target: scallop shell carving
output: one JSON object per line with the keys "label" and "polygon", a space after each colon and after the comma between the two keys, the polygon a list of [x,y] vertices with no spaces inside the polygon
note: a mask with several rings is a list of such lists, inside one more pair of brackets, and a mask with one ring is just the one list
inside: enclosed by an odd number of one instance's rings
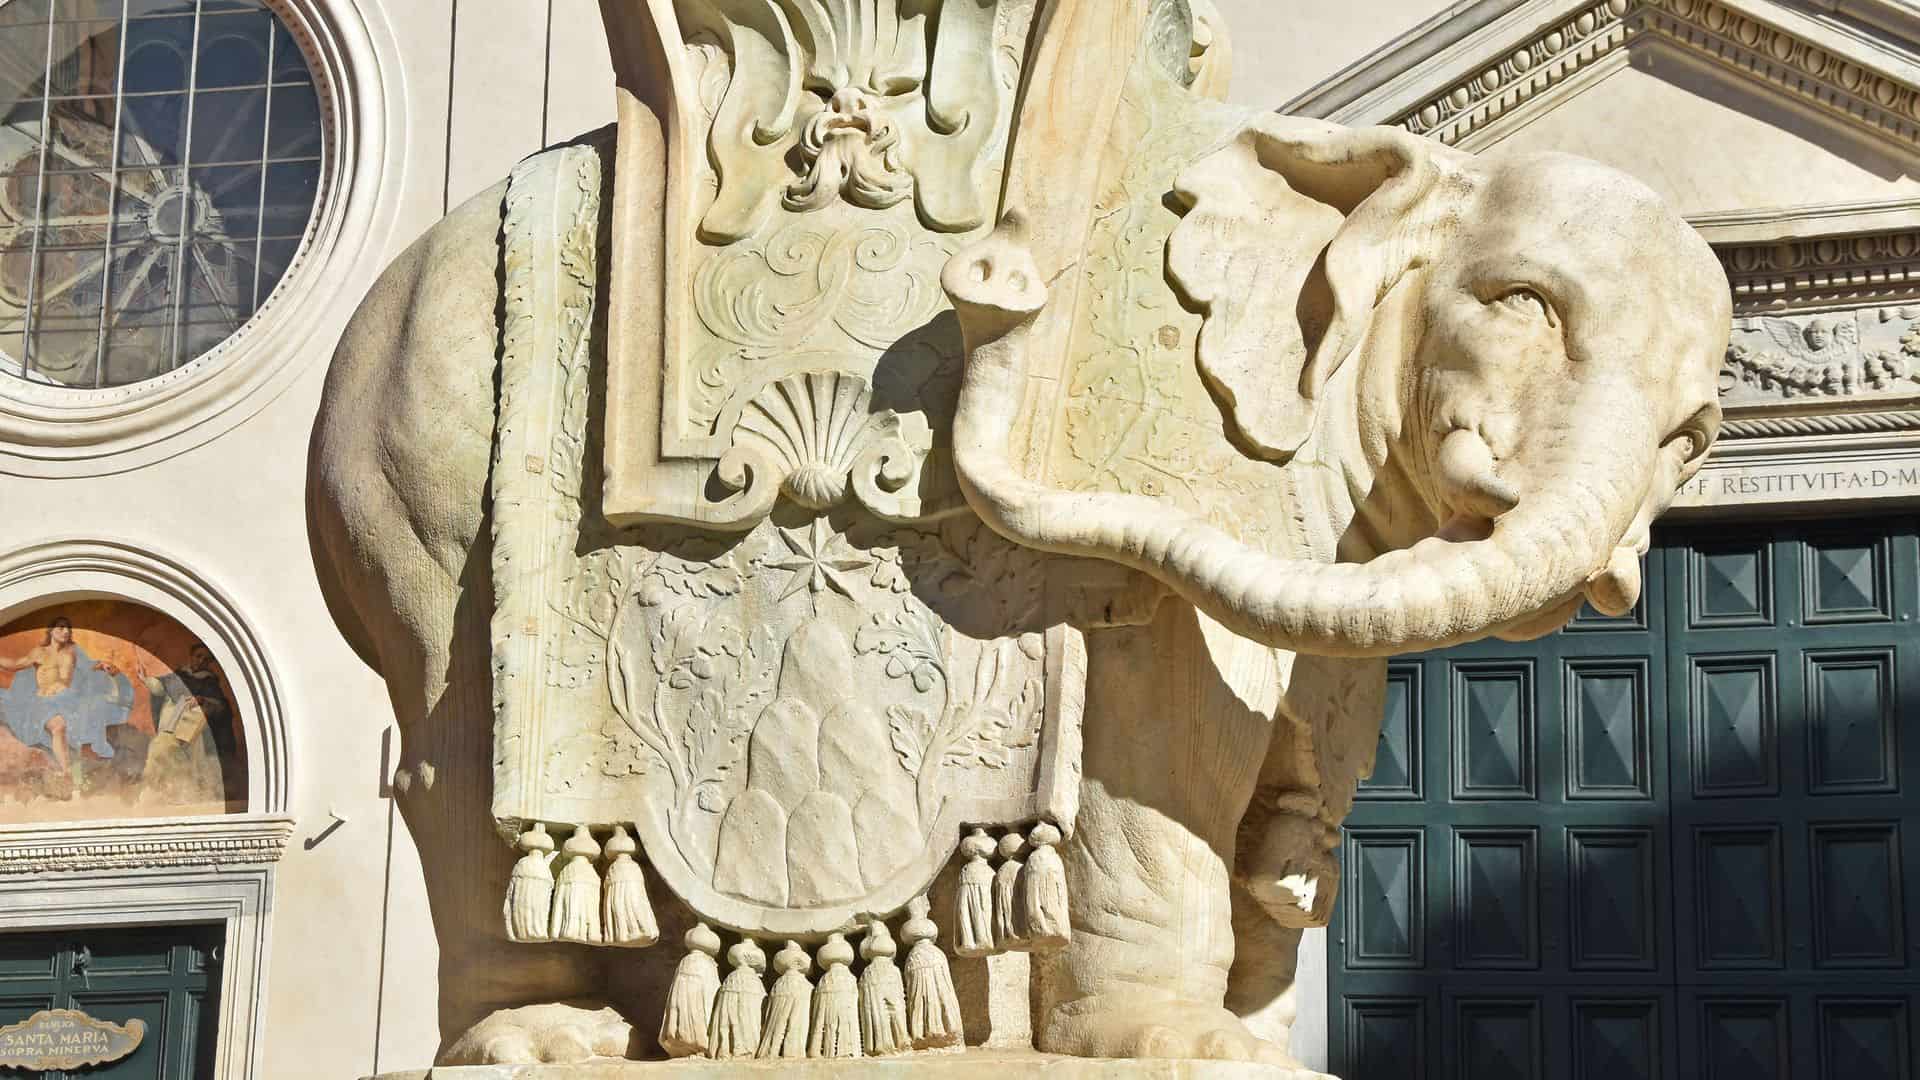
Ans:
{"label": "scallop shell carving", "polygon": [[793,501],[812,510],[823,510],[840,502],[847,494],[850,474],[873,441],[897,435],[899,420],[891,411],[870,412],[871,389],[863,379],[843,372],[817,371],[792,374],[767,384],[745,407],[734,431],[734,450],[746,449],[784,475],[780,488]]}

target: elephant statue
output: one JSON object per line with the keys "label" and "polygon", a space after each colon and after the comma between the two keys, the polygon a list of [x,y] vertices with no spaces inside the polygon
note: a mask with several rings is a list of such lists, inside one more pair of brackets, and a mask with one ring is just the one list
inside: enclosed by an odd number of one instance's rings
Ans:
{"label": "elephant statue", "polygon": [[[502,844],[530,815],[501,813],[503,688],[503,539],[524,477],[571,466],[567,560],[596,545],[680,559],[692,581],[767,530],[793,549],[731,562],[740,575],[793,566],[778,602],[852,611],[894,541],[825,534],[854,519],[937,520],[1039,574],[1037,629],[1071,628],[1085,671],[1072,830],[1059,844],[1072,937],[1030,957],[1032,1041],[1042,1051],[1088,1057],[1244,1059],[1297,1069],[1282,1045],[1290,947],[1303,927],[1326,925],[1338,884],[1338,828],[1373,757],[1387,656],[1497,635],[1519,639],[1552,632],[1586,603],[1615,614],[1635,603],[1651,525],[1705,458],[1718,432],[1717,374],[1730,332],[1730,289],[1708,246],[1651,191],[1618,171],[1561,154],[1471,156],[1394,128],[1357,129],[1233,108],[1207,97],[1223,80],[1224,30],[1206,6],[1177,0],[1043,0],[1038,14],[1017,4],[939,6],[931,45],[891,56],[931,78],[819,64],[749,83],[786,51],[828,48],[800,16],[842,0],[779,0],[786,29],[605,5],[623,92],[620,125],[539,155],[431,228],[376,283],[340,343],[314,432],[308,494],[313,550],[330,606],[349,643],[386,679],[403,738],[396,799],[421,854],[439,947],[442,1061],[515,1063],[651,1055],[682,976],[667,953],[513,941],[494,890],[561,838]],[[677,309],[632,297],[687,278],[672,263],[823,214],[902,223],[902,264],[864,246],[834,273],[910,287],[917,267],[939,275],[908,320],[830,381],[769,348],[717,383],[730,396],[695,425],[735,441],[687,468],[699,512],[674,510],[621,456],[670,441],[655,425],[673,392],[632,375]],[[557,236],[556,340],[577,341],[579,394],[557,398],[553,455],[509,455],[521,385],[505,366],[533,330],[515,238],[530,220]],[[826,713],[933,681],[909,662],[853,687],[860,651],[814,621],[788,639],[771,716],[790,726],[803,698]],[[771,387],[793,408],[826,407],[826,386],[893,450],[807,457],[758,428]],[[689,291],[709,329],[788,277],[826,281],[832,241],[756,263],[760,279],[725,279],[717,254]],[[946,49],[969,33],[997,40],[1016,95],[978,86],[971,115],[938,97]],[[662,940],[700,939],[656,843],[643,835]],[[764,719],[749,739],[747,775],[710,784],[689,821],[792,764],[763,743]],[[674,113],[671,54],[725,62],[700,109]],[[882,392],[922,352],[954,361],[913,368],[923,410]],[[784,304],[772,320],[798,352],[806,304]],[[902,563],[896,596],[934,595],[917,564]],[[1038,629],[991,653],[1001,665],[1040,651]],[[705,155],[662,116],[704,118]],[[726,643],[696,661],[740,662],[742,647]],[[941,155],[954,131],[974,140],[964,155]],[[732,883],[718,911],[759,887]]]}

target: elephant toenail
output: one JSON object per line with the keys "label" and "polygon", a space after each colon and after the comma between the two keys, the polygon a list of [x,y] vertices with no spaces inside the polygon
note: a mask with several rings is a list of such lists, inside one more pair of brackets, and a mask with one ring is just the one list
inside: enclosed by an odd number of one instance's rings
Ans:
{"label": "elephant toenail", "polygon": [[1191,1056],[1186,1041],[1173,1030],[1164,1026],[1152,1025],[1141,1030],[1139,1037],[1138,1056],[1149,1058],[1176,1059]]}
{"label": "elephant toenail", "polygon": [[1250,1056],[1243,1040],[1224,1030],[1214,1030],[1201,1037],[1196,1048],[1199,1056],[1206,1059],[1239,1061],[1248,1060]]}
{"label": "elephant toenail", "polygon": [[533,1063],[536,1059],[531,1039],[525,1032],[514,1031],[487,1039],[481,1047],[481,1056],[485,1063],[508,1064]]}

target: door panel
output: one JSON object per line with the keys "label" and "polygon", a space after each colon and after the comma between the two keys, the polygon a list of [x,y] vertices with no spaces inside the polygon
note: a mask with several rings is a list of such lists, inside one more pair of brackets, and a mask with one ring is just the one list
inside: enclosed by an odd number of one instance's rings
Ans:
{"label": "door panel", "polygon": [[145,1023],[146,1033],[134,1053],[112,1063],[67,1073],[41,1073],[45,1080],[195,1080],[213,1075],[219,992],[219,957],[225,934],[224,923],[170,926],[128,927],[0,935],[0,1024],[16,1023],[44,1009],[69,1008],[121,1025],[134,1018]]}
{"label": "door panel", "polygon": [[1664,531],[1646,561],[1642,604],[1618,619],[1584,611],[1562,631],[1530,644],[1490,642],[1398,659],[1391,666],[1377,772],[1362,787],[1343,847],[1349,884],[1332,926],[1331,1052],[1335,1073],[1365,1079],[1373,1062],[1422,1062],[1414,1074],[1437,1076],[1914,1078],[1920,823],[1912,820],[1920,738],[1901,730],[1902,710],[1920,701],[1919,546],[1909,519]]}

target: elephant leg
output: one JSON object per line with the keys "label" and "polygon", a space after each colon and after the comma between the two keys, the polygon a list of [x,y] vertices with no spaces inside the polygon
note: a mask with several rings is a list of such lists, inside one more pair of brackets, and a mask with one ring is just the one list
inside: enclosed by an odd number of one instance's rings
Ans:
{"label": "elephant leg", "polygon": [[[384,676],[402,735],[401,768],[395,778],[398,806],[420,854],[439,951],[439,1015],[443,1053],[496,1013],[522,1005],[588,1000],[604,993],[602,960],[584,946],[512,944],[505,937],[501,904],[515,854],[494,831],[491,815],[492,722],[489,618],[492,606],[485,506],[493,422],[501,187],[457,209],[402,255],[374,287],[344,336],[329,379],[314,439],[309,494],[311,540],[328,605],[355,650]],[[530,1061],[578,1050],[578,1039],[504,1036],[506,1028],[588,1022],[596,1004],[503,1018],[467,1048],[482,1057]]]}
{"label": "elephant leg", "polygon": [[1090,633],[1082,805],[1073,836],[1064,846],[1074,940],[1062,953],[1036,961],[1040,1049],[1099,1058],[1194,1057],[1288,1062],[1279,1048],[1256,1038],[1224,1004],[1234,946],[1229,894],[1235,835],[1263,760],[1282,675],[1280,655],[1232,636],[1180,603],[1166,602],[1150,625]]}
{"label": "elephant leg", "polygon": [[1288,928],[1323,927],[1329,921],[1340,883],[1339,847],[1341,823],[1350,812],[1359,781],[1372,770],[1384,709],[1385,661],[1302,655],[1296,658],[1251,805],[1242,823],[1236,879],[1275,921]]}

